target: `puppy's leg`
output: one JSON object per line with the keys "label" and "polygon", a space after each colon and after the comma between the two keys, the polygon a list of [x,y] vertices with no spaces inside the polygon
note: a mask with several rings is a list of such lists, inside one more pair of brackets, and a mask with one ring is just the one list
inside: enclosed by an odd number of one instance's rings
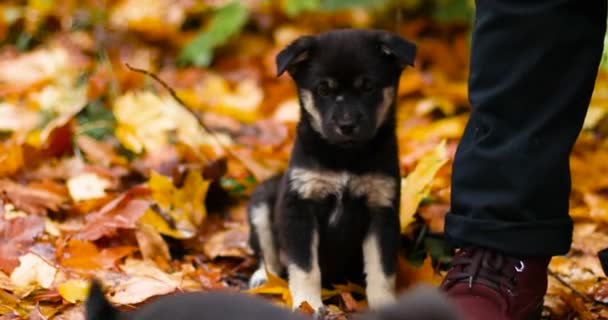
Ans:
{"label": "puppy's leg", "polygon": [[399,236],[399,222],[398,217],[394,209],[390,208],[379,209],[371,210],[371,225],[363,244],[364,268],[366,275],[366,293],[369,306],[373,309],[379,308],[395,301],[395,292],[396,270],[397,252]]}
{"label": "puppy's leg", "polygon": [[278,254],[272,229],[272,224],[270,214],[270,206],[266,203],[261,203],[252,207],[250,212],[252,229],[252,234],[256,239],[258,250],[262,261],[260,262],[258,270],[253,274],[250,280],[250,287],[256,287],[268,281],[266,271],[278,276],[280,273],[281,266],[279,260]]}
{"label": "puppy's leg", "polygon": [[317,313],[323,310],[323,304],[321,298],[321,273],[318,258],[319,236],[316,224],[316,219],[314,215],[314,201],[297,199],[297,196],[288,196],[286,208],[286,215],[280,228],[288,259],[288,283],[293,302],[293,308],[297,309],[305,300]]}
{"label": "puppy's leg", "polygon": [[260,261],[259,266],[252,276],[249,282],[250,289],[264,284],[267,280],[267,271],[275,275],[279,276],[282,268],[279,260],[274,233],[273,234],[272,209],[276,198],[277,186],[280,177],[276,177],[262,183],[254,192],[248,209],[248,220],[250,228],[250,233],[249,244]]}

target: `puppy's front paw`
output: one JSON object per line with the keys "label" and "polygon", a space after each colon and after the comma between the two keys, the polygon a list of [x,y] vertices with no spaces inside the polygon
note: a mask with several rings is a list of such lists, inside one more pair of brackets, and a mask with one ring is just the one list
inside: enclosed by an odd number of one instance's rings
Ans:
{"label": "puppy's front paw", "polygon": [[264,284],[268,281],[268,277],[267,276],[266,271],[263,267],[258,269],[252,274],[252,275],[249,281],[249,288],[253,288],[258,287]]}

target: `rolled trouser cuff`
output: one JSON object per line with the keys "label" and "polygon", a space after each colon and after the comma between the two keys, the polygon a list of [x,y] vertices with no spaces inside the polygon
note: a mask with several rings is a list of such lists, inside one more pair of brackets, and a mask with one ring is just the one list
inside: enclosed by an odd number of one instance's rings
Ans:
{"label": "rolled trouser cuff", "polygon": [[470,246],[481,247],[502,252],[509,255],[522,256],[550,256],[566,254],[570,249],[572,237],[573,224],[571,219],[562,219],[525,222],[511,222],[475,219],[461,215],[447,213],[445,223],[445,237],[453,247],[461,247]]}

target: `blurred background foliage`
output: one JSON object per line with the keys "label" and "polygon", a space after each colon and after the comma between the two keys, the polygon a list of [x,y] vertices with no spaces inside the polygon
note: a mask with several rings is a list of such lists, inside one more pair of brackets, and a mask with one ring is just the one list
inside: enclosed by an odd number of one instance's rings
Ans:
{"label": "blurred background foliage", "polygon": [[[155,38],[170,34],[172,28],[187,33],[186,39],[175,39],[180,44],[179,65],[209,66],[212,61],[214,50],[237,36],[247,28],[263,28],[251,14],[267,12],[280,13],[288,20],[297,20],[303,16],[349,10],[355,15],[349,24],[342,27],[357,27],[370,26],[370,21],[378,27],[387,27],[387,23],[417,16],[429,17],[439,22],[458,22],[468,24],[472,20],[474,9],[474,0],[285,0],[231,1],[192,1],[176,5],[182,9],[167,13],[167,25],[156,26],[155,35],[145,26],[156,22],[146,17],[146,12],[126,12],[126,19],[133,18],[131,27]],[[28,50],[40,44],[45,35],[67,25],[73,30],[92,30],[96,25],[113,24],[109,20],[113,4],[122,5],[116,1],[32,0],[16,1],[8,0],[1,4],[1,23],[0,33],[1,45],[10,44],[21,50]],[[133,6],[132,11],[138,10],[134,1],[128,2],[122,6]],[[155,1],[151,1],[151,6],[147,13],[153,15]]]}

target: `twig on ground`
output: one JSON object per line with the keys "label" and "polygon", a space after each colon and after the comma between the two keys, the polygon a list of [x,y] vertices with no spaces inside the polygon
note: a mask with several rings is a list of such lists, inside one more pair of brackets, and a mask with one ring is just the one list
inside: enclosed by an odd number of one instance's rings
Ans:
{"label": "twig on ground", "polygon": [[548,274],[554,278],[561,284],[567,288],[575,295],[579,297],[584,301],[588,303],[594,303],[606,306],[608,306],[608,303],[598,300],[583,293],[578,290],[565,280],[558,274],[550,269],[548,269]]}
{"label": "twig on ground", "polygon": [[213,130],[206,125],[198,114],[191,108],[180,98],[172,87],[171,87],[163,80],[154,73],[144,69],[133,67],[127,63],[125,63],[125,66],[132,71],[137,72],[143,74],[152,78],[164,87],[169,93],[175,101],[176,101],[194,117],[202,128],[212,137],[220,148],[225,151],[227,155],[240,162],[247,171],[250,176],[255,176],[253,173],[241,159],[238,155],[233,152],[230,148],[224,145],[221,141],[215,134]]}

